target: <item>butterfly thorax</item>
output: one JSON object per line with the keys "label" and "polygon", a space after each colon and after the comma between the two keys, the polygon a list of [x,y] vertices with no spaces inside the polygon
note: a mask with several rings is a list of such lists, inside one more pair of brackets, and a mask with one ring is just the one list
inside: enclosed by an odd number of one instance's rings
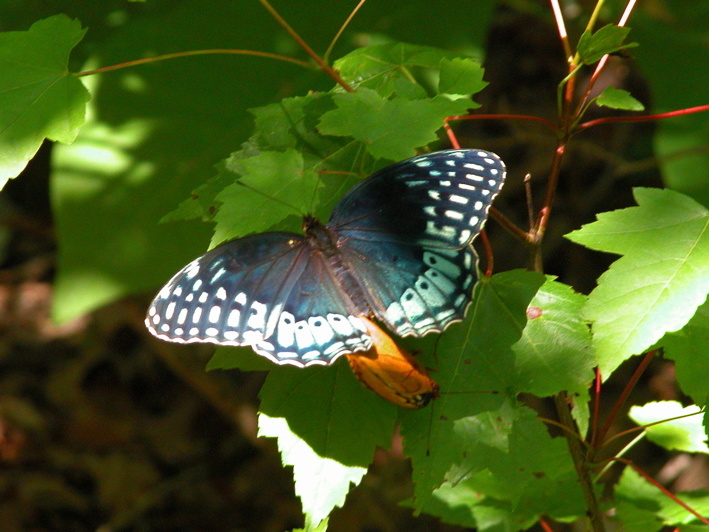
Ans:
{"label": "butterfly thorax", "polygon": [[311,215],[305,215],[303,222],[303,229],[311,244],[312,248],[320,252],[326,257],[332,257],[338,255],[337,242],[337,237],[330,229],[317,219]]}
{"label": "butterfly thorax", "polygon": [[303,222],[303,229],[310,242],[311,248],[314,252],[321,254],[330,272],[337,280],[337,284],[342,288],[353,304],[352,312],[356,315],[373,316],[372,308],[365,296],[365,292],[356,277],[344,261],[338,245],[338,237],[333,231],[317,219],[311,215],[305,215]]}

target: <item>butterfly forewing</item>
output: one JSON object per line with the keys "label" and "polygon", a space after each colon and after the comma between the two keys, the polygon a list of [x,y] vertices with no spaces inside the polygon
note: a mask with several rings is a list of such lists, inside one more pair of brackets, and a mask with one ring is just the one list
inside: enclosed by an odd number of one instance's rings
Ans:
{"label": "butterfly forewing", "polygon": [[490,205],[502,186],[505,178],[505,165],[497,155],[481,150],[445,150],[415,157],[380,170],[353,188],[334,209],[328,226],[335,229],[339,234],[350,239],[381,241],[393,241],[414,245],[460,249],[470,244],[483,227]]}
{"label": "butterfly forewing", "polygon": [[250,346],[258,353],[278,363],[288,363],[301,366],[328,363],[344,353],[368,350],[371,346],[371,341],[361,320],[353,315],[350,301],[327,271],[327,267],[320,255],[312,253],[305,236],[288,233],[262,233],[235,240],[214,249],[187,265],[171,279],[159,293],[149,308],[146,324],[152,333],[162,339],[180,343],[207,342],[221,345]]}

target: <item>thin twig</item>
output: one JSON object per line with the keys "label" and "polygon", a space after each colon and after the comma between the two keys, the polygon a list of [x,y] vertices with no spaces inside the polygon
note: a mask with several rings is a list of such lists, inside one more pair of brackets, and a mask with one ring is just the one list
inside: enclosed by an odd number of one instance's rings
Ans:
{"label": "thin twig", "polygon": [[533,121],[544,124],[555,133],[559,132],[557,126],[552,122],[546,119],[534,116],[524,115],[489,114],[470,114],[468,115],[457,115],[446,117],[446,122],[457,120],[494,119],[501,119]]}
{"label": "thin twig", "polygon": [[[581,442],[577,438],[569,436],[565,431],[565,436],[577,474],[586,503],[588,520],[589,518],[593,532],[605,532],[601,511],[595,492],[594,487],[587,464],[587,459]],[[565,391],[554,396],[554,400],[556,408],[561,424],[567,427],[574,429],[578,432],[576,423],[571,414],[568,402],[568,396]]]}
{"label": "thin twig", "polygon": [[635,116],[611,117],[597,119],[586,122],[578,126],[577,131],[580,131],[592,127],[608,123],[629,122],[639,122],[652,121],[696,113],[709,111],[709,105],[703,105],[694,107],[652,115]]}
{"label": "thin twig", "polygon": [[647,353],[636,369],[634,373],[626,384],[625,388],[611,410],[611,412],[599,433],[595,443],[603,442],[607,433],[615,419],[618,413],[634,388],[642,374],[654,356],[656,350],[652,350]]}
{"label": "thin twig", "polygon": [[171,53],[157,56],[129,61],[92,70],[75,73],[72,75],[79,77],[108,72],[124,68],[166,60],[170,59],[201,55],[221,54],[240,55],[245,55],[269,58],[292,63],[306,68],[313,69],[314,65],[306,61],[278,54],[271,53],[252,50],[234,49],[206,49],[204,50],[195,50]]}
{"label": "thin twig", "polygon": [[300,36],[286,21],[271,5],[267,0],[258,0],[273,17],[291,36],[306,53],[316,62],[319,67],[344,89],[349,92],[354,92],[354,90],[339,74],[339,73],[326,63]]}
{"label": "thin twig", "polygon": [[355,7],[346,19],[332,40],[323,56],[323,61],[328,63],[330,55],[336,43],[339,39],[346,28],[357,13],[367,0],[361,0]]}
{"label": "thin twig", "polygon": [[696,517],[705,524],[709,525],[709,519],[703,516],[667,489],[654,479],[648,475],[639,467],[630,460],[623,458],[613,458],[612,460],[621,462],[631,467],[639,474],[679,505]]}

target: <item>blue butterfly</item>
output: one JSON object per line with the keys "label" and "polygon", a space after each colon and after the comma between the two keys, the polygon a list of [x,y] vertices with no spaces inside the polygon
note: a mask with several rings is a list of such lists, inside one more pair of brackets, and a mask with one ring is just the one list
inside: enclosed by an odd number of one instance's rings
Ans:
{"label": "blue butterfly", "polygon": [[146,324],[151,333],[164,340],[181,343],[202,342],[235,346],[251,346],[257,353],[277,363],[301,366],[332,363],[340,355],[369,350],[373,344],[361,316],[377,318],[398,335],[419,337],[431,332],[442,332],[449,324],[463,319],[477,275],[477,255],[470,244],[483,228],[490,205],[504,183],[505,167],[497,155],[481,150],[447,150],[413,157],[380,170],[351,189],[335,207],[327,225],[308,215],[303,219],[304,234],[273,232],[254,234],[225,243],[189,263],[162,288],[149,307]]}

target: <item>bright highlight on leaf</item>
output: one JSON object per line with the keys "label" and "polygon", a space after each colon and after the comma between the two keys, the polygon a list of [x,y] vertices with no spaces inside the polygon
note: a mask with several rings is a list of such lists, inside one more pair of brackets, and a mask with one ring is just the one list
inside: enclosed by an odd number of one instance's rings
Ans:
{"label": "bright highlight on leaf", "polygon": [[259,436],[277,438],[283,463],[294,467],[295,490],[302,503],[304,513],[308,516],[311,523],[315,525],[326,519],[334,507],[343,505],[351,484],[358,485],[366,472],[366,467],[348,467],[334,460],[320,456],[304,441],[291,431],[285,419],[270,417],[264,414],[259,414]]}
{"label": "bright highlight on leaf", "polygon": [[[668,450],[674,450],[688,452],[698,452],[709,454],[709,447],[707,447],[707,437],[702,424],[701,409],[694,405],[683,407],[679,402],[673,401],[649,402],[642,406],[633,406],[629,413],[630,418],[639,425],[646,425],[662,421],[663,422],[645,428],[648,439]],[[677,419],[670,419],[686,415],[690,416]]]}
{"label": "bright highlight on leaf", "polygon": [[37,22],[27,31],[0,33],[0,139],[0,188],[4,187],[7,180],[18,175],[37,151],[45,138],[66,143],[72,143],[85,119],[85,106],[90,97],[82,83],[68,72],[69,54],[85,33],[79,21],[70,19],[65,15],[57,15]]}
{"label": "bright highlight on leaf", "polygon": [[593,339],[602,375],[606,378],[623,361],[650,348],[667,332],[676,331],[684,327],[707,297],[709,290],[709,212],[693,200],[679,193],[663,189],[637,188],[634,193],[638,206],[600,214],[597,221],[567,235],[573,241],[593,249],[623,255],[599,279],[597,288],[591,293],[584,309],[584,316],[592,321]]}

